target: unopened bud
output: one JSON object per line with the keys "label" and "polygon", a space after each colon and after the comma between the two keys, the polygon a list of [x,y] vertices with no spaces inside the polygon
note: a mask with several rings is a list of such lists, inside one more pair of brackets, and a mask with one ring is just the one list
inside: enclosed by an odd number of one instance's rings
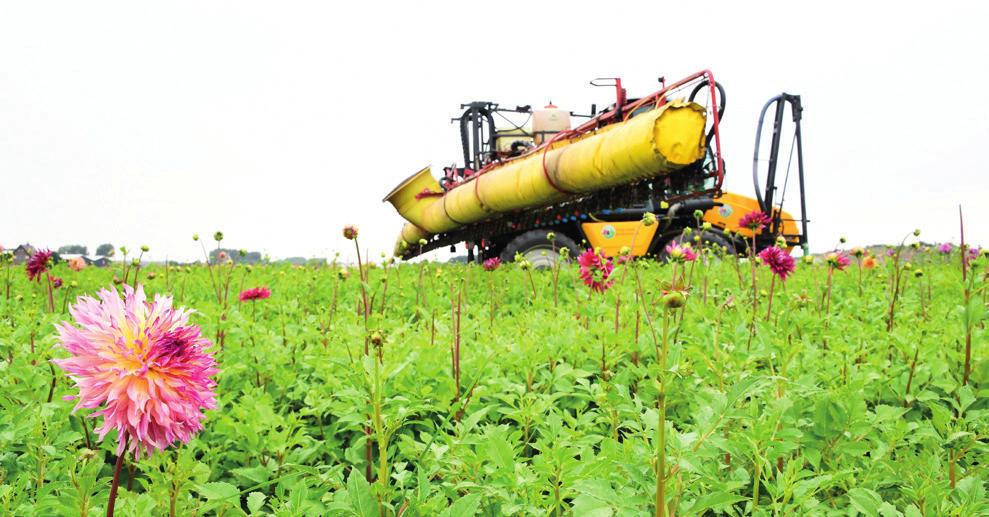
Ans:
{"label": "unopened bud", "polygon": [[661,301],[665,308],[670,309],[682,308],[685,305],[686,299],[683,293],[679,291],[671,291],[662,297]]}

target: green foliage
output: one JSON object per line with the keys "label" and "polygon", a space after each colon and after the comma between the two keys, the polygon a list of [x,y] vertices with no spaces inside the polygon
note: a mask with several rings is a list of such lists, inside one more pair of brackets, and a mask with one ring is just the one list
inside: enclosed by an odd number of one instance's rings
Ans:
{"label": "green foliage", "polygon": [[[989,364],[987,353],[985,270],[977,262],[966,306],[958,262],[925,254],[913,260],[926,274],[909,278],[899,296],[895,328],[886,332],[890,274],[882,267],[863,271],[861,295],[855,266],[835,273],[829,313],[821,305],[827,267],[802,264],[784,286],[777,281],[772,313],[766,318],[766,295],[752,312],[748,266],[712,257],[688,267],[691,286],[682,315],[672,318],[667,372],[658,371],[653,325],[661,326],[663,289],[669,285],[671,267],[646,261],[616,268],[614,286],[604,295],[589,296],[573,266],[560,269],[555,303],[553,272],[506,265],[489,274],[476,265],[382,264],[370,268],[365,283],[371,308],[363,319],[360,275],[335,264],[232,266],[230,304],[219,304],[206,266],[141,268],[139,276],[149,294],[172,294],[176,304],[196,309],[193,319],[216,344],[218,409],[208,412],[204,431],[191,441],[126,466],[116,507],[122,515],[343,515],[347,516],[648,515],[654,514],[658,378],[663,373],[666,386],[667,495],[677,515],[836,515],[896,516],[989,514],[985,482],[989,460]],[[76,274],[60,263],[53,273],[79,285],[55,290],[57,314],[46,313],[47,291],[13,269],[10,297],[0,289],[0,515],[101,515],[105,510],[115,456],[116,434],[97,443],[89,408],[73,413],[71,382],[48,361],[66,353],[56,347],[55,324],[70,317],[62,308],[76,297],[110,285],[119,271],[88,268]],[[272,288],[271,299],[237,304],[237,290],[262,285]],[[962,377],[965,331],[972,332],[973,373],[967,386]],[[456,334],[460,344],[460,392],[452,375],[451,349]],[[451,311],[461,285],[465,288],[458,321]],[[768,271],[758,268],[759,288],[769,286]]]}

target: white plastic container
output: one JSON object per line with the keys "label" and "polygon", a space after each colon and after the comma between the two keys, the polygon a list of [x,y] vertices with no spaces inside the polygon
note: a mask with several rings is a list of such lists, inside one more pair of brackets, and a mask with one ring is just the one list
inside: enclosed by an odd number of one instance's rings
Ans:
{"label": "white plastic container", "polygon": [[571,127],[569,112],[558,108],[550,102],[544,109],[533,111],[532,120],[532,128],[534,140],[537,146],[545,141],[551,139],[553,135]]}

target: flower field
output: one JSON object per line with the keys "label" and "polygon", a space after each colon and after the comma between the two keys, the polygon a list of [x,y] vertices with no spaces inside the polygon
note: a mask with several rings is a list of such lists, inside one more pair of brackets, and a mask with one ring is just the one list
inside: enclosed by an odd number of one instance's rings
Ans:
{"label": "flower field", "polygon": [[[884,250],[845,250],[802,262],[771,251],[751,260],[683,247],[668,250],[671,262],[605,259],[591,251],[556,269],[536,270],[526,264],[444,265],[429,263],[296,266],[215,264],[174,267],[120,263],[106,269],[63,263],[3,264],[0,278],[0,515],[101,515],[106,513],[115,467],[119,467],[116,512],[123,515],[353,515],[360,516],[587,515],[853,515],[882,516],[989,515],[989,350],[985,326],[988,255],[910,245]],[[114,314],[142,314],[141,332],[131,336]],[[187,323],[155,302],[155,295],[171,296],[171,307],[192,309]],[[148,302],[117,298],[140,283]],[[127,429],[129,453],[119,462],[120,429]],[[99,297],[68,313],[79,296],[96,297],[107,288],[102,307]],[[99,351],[116,340],[125,352],[111,357]],[[100,320],[100,330],[58,330]],[[150,371],[171,388],[154,390]],[[98,414],[109,400],[117,410]]]}

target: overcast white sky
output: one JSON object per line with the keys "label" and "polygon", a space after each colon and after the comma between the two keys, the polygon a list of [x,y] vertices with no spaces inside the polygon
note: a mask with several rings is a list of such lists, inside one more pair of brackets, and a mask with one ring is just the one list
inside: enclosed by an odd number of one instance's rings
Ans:
{"label": "overcast white sky", "polygon": [[757,113],[766,99],[782,90],[804,96],[804,139],[812,250],[831,248],[842,234],[851,245],[897,241],[918,226],[930,241],[958,240],[957,205],[965,205],[967,240],[989,244],[989,176],[983,150],[989,140],[989,64],[985,31],[989,2],[939,3],[913,9],[906,3],[836,2],[760,4],[753,2],[649,2],[640,4],[563,2],[404,3],[353,2],[5,2],[0,5],[0,245],[24,243],[54,247],[68,243],[152,246],[151,259],[196,257],[199,249],[190,236],[224,230],[229,246],[263,250],[274,256],[325,256],[336,250],[353,255],[339,229],[350,222],[360,226],[362,243],[375,253],[390,249],[403,220],[381,199],[394,185],[426,163],[438,168],[460,158],[459,135],[449,121],[462,101],[489,100],[509,105],[553,103],[580,112],[611,101],[611,92],[586,85],[593,77],[622,75],[632,97],[655,90],[659,74],[671,80],[708,67],[727,89],[728,103],[722,130],[729,189],[752,196],[751,159]]}

